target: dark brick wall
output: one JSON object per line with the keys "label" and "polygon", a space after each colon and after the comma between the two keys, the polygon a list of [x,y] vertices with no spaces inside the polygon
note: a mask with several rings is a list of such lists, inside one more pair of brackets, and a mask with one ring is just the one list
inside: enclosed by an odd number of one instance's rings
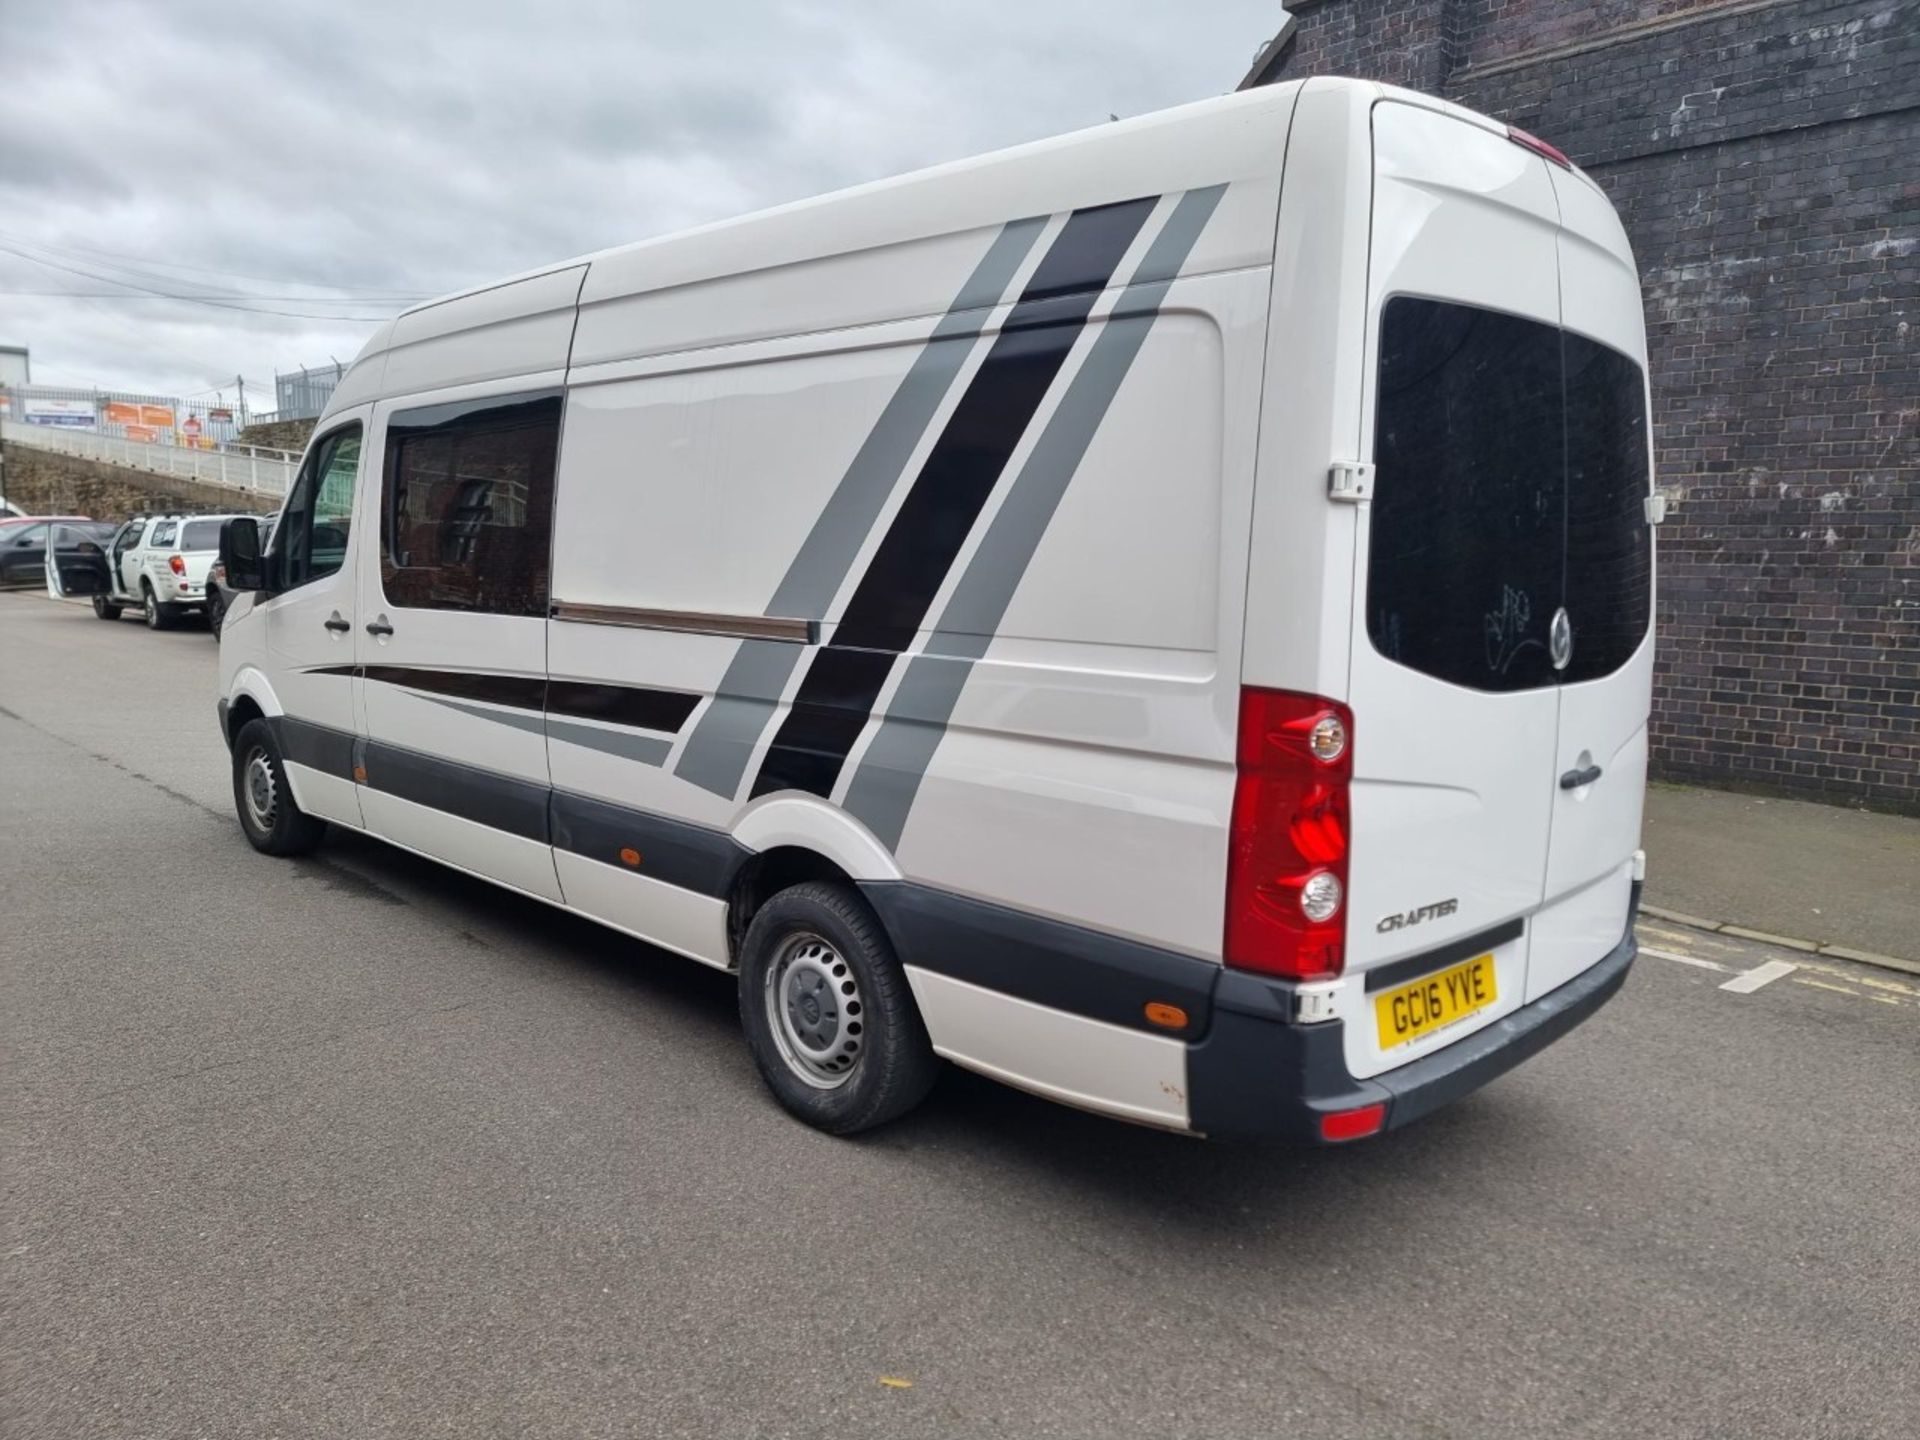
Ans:
{"label": "dark brick wall", "polygon": [[1610,194],[1632,238],[1646,298],[1659,484],[1675,500],[1660,534],[1659,643],[1653,738],[1656,774],[1920,813],[1920,334],[1920,0],[1600,0],[1324,0],[1296,8],[1297,38],[1266,79],[1341,72],[1410,83],[1541,134],[1571,154]]}

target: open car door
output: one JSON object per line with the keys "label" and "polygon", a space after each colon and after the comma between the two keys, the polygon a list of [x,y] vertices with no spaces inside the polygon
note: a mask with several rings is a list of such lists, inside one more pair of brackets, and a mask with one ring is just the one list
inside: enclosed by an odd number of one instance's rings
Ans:
{"label": "open car door", "polygon": [[108,548],[116,529],[110,525],[56,523],[50,527],[45,563],[47,591],[54,598],[107,594],[111,590]]}

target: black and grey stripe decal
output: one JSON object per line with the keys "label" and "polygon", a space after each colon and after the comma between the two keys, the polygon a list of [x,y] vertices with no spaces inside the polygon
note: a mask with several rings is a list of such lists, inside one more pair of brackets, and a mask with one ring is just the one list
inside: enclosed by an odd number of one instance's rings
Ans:
{"label": "black and grey stripe decal", "polygon": [[558,738],[569,743],[653,765],[664,764],[676,735],[697,706],[698,695],[643,686],[550,679],[541,676],[447,670],[428,667],[383,665],[314,667],[306,673],[353,675],[415,691],[425,700],[476,718]]}
{"label": "black and grey stripe decal", "polygon": [[965,391],[891,522],[826,646],[815,653],[750,790],[754,796],[788,788],[829,796],[900,652],[911,643],[1010,458],[1073,347],[1099,295],[1158,201],[1155,196],[1074,211],[1047,252]]}
{"label": "black and grey stripe decal", "polygon": [[924,652],[911,658],[881,725],[862,756],[845,796],[845,808],[864,822],[887,847],[896,849],[919,787],[975,662],[985,654],[1060,502],[1157,317],[1160,305],[1225,191],[1224,184],[1184,193],[1144,256],[1020,470],[940,616]]}
{"label": "black and grey stripe decal", "polygon": [[[822,618],[846,578],[857,554],[990,317],[1047,221],[1042,216],[1018,219],[1003,226],[912,363],[803,542],[764,614]],[[711,702],[692,730],[675,770],[679,777],[729,799],[736,793],[751,754],[773,714],[800,653],[792,644],[748,639],[736,651]]]}

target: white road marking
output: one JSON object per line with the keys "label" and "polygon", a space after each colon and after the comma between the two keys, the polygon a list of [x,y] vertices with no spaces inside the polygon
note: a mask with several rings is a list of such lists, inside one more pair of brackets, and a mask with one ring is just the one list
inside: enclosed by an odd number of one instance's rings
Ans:
{"label": "white road marking", "polygon": [[1732,968],[1715,961],[1676,953],[1642,945],[1639,950],[1639,954],[1723,973],[1733,973]]}
{"label": "white road marking", "polygon": [[1741,973],[1721,985],[1720,989],[1737,993],[1751,993],[1777,980],[1794,973],[1799,967],[1795,964],[1779,960],[1773,960]]}

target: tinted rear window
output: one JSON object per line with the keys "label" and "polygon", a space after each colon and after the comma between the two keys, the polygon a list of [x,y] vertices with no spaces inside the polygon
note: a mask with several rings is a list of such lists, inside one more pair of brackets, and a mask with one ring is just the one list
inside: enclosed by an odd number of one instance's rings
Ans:
{"label": "tinted rear window", "polygon": [[1651,598],[1652,537],[1643,512],[1650,481],[1643,377],[1639,365],[1618,352],[1570,332],[1564,336],[1567,398],[1567,530],[1566,601],[1575,634],[1572,655],[1562,678],[1570,682],[1596,678],[1616,671],[1636,651],[1648,628]]}
{"label": "tinted rear window", "polygon": [[193,520],[185,524],[177,547],[183,551],[218,550],[223,520]]}
{"label": "tinted rear window", "polygon": [[1397,297],[1385,309],[1382,331],[1368,599],[1368,634],[1382,655],[1437,678],[1483,690],[1509,691],[1553,683],[1547,635],[1561,590],[1563,433],[1558,330],[1482,309]]}
{"label": "tinted rear window", "polygon": [[1644,393],[1639,366],[1618,352],[1552,326],[1479,308],[1399,296],[1387,303],[1382,319],[1367,608],[1368,637],[1384,656],[1437,678],[1484,691],[1513,691],[1555,683],[1548,634],[1556,609],[1566,606],[1574,635],[1566,680],[1596,678],[1620,667],[1646,633],[1650,599],[1650,541],[1641,504],[1648,488]]}

